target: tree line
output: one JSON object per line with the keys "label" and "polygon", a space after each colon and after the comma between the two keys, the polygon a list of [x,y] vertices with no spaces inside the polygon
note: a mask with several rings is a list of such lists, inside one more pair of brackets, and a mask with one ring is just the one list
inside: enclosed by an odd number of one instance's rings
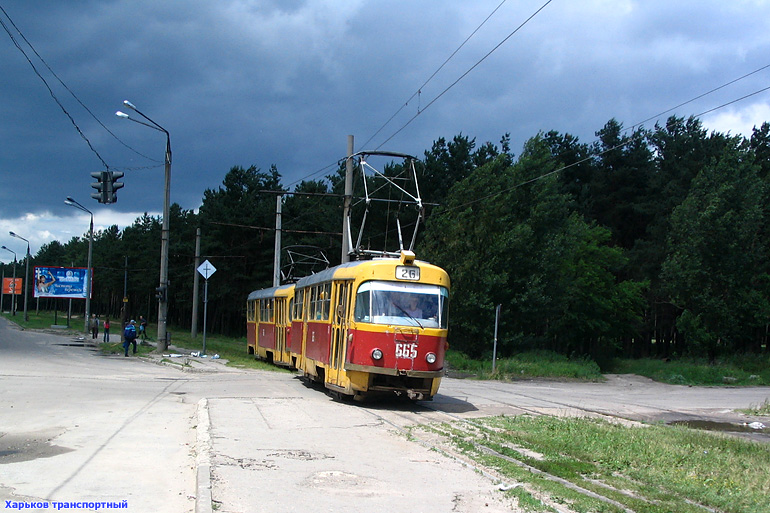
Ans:
{"label": "tree line", "polygon": [[[452,278],[450,345],[476,358],[491,352],[495,307],[501,305],[497,354],[504,356],[531,349],[547,349],[570,355],[586,355],[594,358],[693,355],[713,359],[725,353],[766,351],[770,313],[768,260],[768,172],[770,168],[770,125],[765,123],[748,138],[707,131],[698,119],[672,117],[664,124],[627,130],[614,118],[597,131],[595,143],[583,143],[569,133],[541,132],[525,142],[519,155],[512,153],[507,133],[496,145],[463,135],[437,139],[417,164],[420,190],[429,209],[416,246],[417,256],[446,268]],[[277,169],[233,166],[218,188],[205,190],[198,213],[171,205],[169,323],[189,331],[191,321],[196,230],[201,229],[201,259],[209,259],[218,270],[209,283],[208,325],[211,332],[240,336],[245,333],[245,301],[249,292],[272,284],[276,191],[288,192],[282,203],[283,247],[323,250],[331,266],[340,262],[344,165],[322,180],[304,181],[288,191]],[[92,311],[102,316],[118,316],[126,294],[130,315],[156,318],[160,247],[160,218],[144,215],[122,231],[115,226],[94,234]],[[418,214],[391,196],[387,206],[369,213],[365,247],[397,249],[396,217],[407,226]],[[31,265],[86,266],[88,234],[63,243],[56,240],[41,247]],[[320,270],[317,259],[295,261],[294,275]],[[400,176],[404,164],[393,162],[385,165],[385,175]],[[63,304],[41,299],[41,308],[64,308]],[[355,203],[353,217],[362,215],[363,204]],[[360,196],[362,184],[357,182],[354,195]]]}

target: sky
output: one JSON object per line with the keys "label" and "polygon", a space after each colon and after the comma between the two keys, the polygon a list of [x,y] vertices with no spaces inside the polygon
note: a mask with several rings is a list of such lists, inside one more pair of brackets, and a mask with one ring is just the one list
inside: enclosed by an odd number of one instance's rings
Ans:
{"label": "sky", "polygon": [[[613,117],[628,128],[644,120],[648,128],[672,115],[698,115],[707,129],[748,136],[770,116],[770,59],[770,0],[473,0],[67,0],[0,0],[0,243],[23,257],[27,243],[8,234],[10,230],[29,240],[32,255],[53,239],[64,243],[87,232],[90,215],[63,203],[69,195],[93,213],[96,231],[115,224],[123,229],[144,212],[159,216],[163,205],[165,135],[114,115],[119,109],[143,120],[121,103],[126,99],[170,133],[172,153],[171,201],[196,211],[206,189],[217,189],[232,166],[277,167],[285,187],[326,176],[346,154],[348,134],[355,137],[355,150],[380,149],[422,156],[437,139],[462,135],[496,144],[509,132],[513,153],[540,131],[568,132],[587,144],[595,141],[595,132]],[[117,203],[104,206],[91,198],[91,173],[106,169],[125,172]],[[0,250],[2,262],[13,261],[13,254]]]}

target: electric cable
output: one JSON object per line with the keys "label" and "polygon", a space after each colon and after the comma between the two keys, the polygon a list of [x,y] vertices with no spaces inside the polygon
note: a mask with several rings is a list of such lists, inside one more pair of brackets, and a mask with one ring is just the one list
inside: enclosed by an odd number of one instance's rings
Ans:
{"label": "electric cable", "polygon": [[434,103],[464,78],[469,74],[499,48],[543,10],[547,6],[554,0],[548,0],[507,36],[465,72],[447,87],[432,100],[421,110],[420,110],[402,126],[375,148],[375,150],[378,150],[413,122],[419,116],[429,108]]}
{"label": "electric cable", "polygon": [[416,96],[420,95],[423,89],[440,71],[465,45],[500,8],[507,0],[502,0],[498,6],[492,11],[460,45],[433,73],[406,101],[361,147],[366,147],[371,140],[375,138],[404,108],[408,106],[409,102]]}
{"label": "electric cable", "polygon": [[[80,99],[55,72],[18,27],[2,6],[0,4],[0,10],[23,40],[29,47],[35,55],[40,61],[64,88],[103,129],[122,145],[136,154],[149,160],[163,165],[163,162],[143,154],[123,141],[107,127],[102,122]],[[56,102],[64,111],[64,108],[55,96],[45,79],[42,77],[26,53],[16,41],[8,28],[1,19],[0,23],[6,31],[16,47],[20,50],[32,67],[35,72],[43,81]],[[82,133],[77,125],[75,125],[78,131],[91,147],[90,142]],[[74,122],[65,109],[65,112],[74,124]],[[143,168],[120,168],[123,169],[145,169]],[[102,163],[107,166],[102,159]]]}
{"label": "electric cable", "polygon": [[[597,157],[621,148],[635,141],[640,137],[646,134],[640,131],[636,135],[629,137],[626,141],[597,153],[593,153],[586,157],[568,165],[566,165],[525,181],[506,189],[500,190],[488,195],[465,203],[456,207],[451,208],[447,208],[447,211],[452,212],[495,197],[532,183],[593,159]],[[697,118],[761,93],[770,90],[769,86],[709,109],[694,115],[692,117]],[[664,127],[667,128],[671,125],[667,122]],[[642,123],[637,123],[631,127],[639,126]],[[674,109],[669,109],[663,113],[667,113]],[[770,66],[761,67],[760,70]],[[629,131],[631,129],[626,129],[624,133]],[[690,102],[691,100],[681,105],[683,105]],[[648,121],[655,118],[648,118]],[[712,92],[720,88],[715,88]]]}

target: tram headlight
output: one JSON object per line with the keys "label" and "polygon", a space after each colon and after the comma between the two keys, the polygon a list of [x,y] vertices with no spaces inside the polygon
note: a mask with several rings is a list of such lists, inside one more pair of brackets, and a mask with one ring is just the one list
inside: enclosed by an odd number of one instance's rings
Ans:
{"label": "tram headlight", "polygon": [[432,364],[436,362],[437,358],[436,354],[431,352],[430,352],[426,354],[426,359],[427,363]]}
{"label": "tram headlight", "polygon": [[381,360],[383,356],[383,352],[379,349],[374,349],[371,354],[372,358],[375,360]]}

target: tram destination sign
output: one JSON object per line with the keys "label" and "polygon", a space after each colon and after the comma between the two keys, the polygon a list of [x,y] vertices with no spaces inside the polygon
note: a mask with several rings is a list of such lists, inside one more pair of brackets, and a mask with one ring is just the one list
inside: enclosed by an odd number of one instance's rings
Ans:
{"label": "tram destination sign", "polygon": [[396,278],[400,280],[419,281],[420,279],[420,268],[416,266],[396,266]]}

